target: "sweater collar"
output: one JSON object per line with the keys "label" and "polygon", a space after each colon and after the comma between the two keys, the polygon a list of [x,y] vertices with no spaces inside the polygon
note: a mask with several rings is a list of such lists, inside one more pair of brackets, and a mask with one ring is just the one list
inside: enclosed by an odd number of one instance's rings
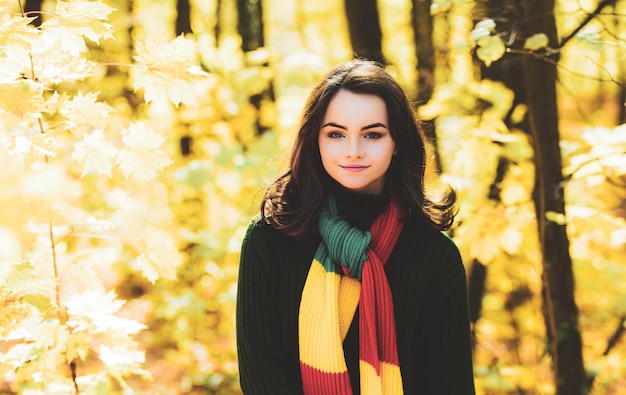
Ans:
{"label": "sweater collar", "polygon": [[368,230],[373,222],[385,209],[389,203],[390,197],[389,191],[385,190],[382,194],[364,194],[351,191],[336,183],[330,189],[336,201],[338,215],[348,222],[351,225],[361,230]]}

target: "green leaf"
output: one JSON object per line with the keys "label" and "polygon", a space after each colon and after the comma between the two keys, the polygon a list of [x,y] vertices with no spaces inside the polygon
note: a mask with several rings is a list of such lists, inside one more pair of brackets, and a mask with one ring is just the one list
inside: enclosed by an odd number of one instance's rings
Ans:
{"label": "green leaf", "polygon": [[548,211],[545,215],[546,219],[550,221],[554,222],[559,225],[565,225],[566,223],[566,219],[564,214],[563,213],[559,213],[552,211]]}
{"label": "green leaf", "polygon": [[477,49],[477,54],[478,58],[484,62],[488,67],[495,61],[499,60],[503,56],[506,51],[506,48],[502,39],[498,36],[487,36],[489,37],[484,37],[478,40],[477,44],[481,47]]}
{"label": "green leaf", "polygon": [[549,40],[547,35],[543,33],[538,33],[526,39],[524,46],[524,48],[532,51],[536,51],[543,48],[545,48],[549,45]]}

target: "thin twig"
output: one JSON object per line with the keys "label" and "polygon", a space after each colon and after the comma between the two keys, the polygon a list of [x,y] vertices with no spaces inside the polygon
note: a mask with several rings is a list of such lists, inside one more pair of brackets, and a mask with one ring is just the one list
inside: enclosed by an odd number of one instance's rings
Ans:
{"label": "thin twig", "polygon": [[596,8],[592,13],[588,14],[586,18],[568,35],[561,40],[558,46],[560,48],[562,48],[572,39],[588,24],[595,18],[599,15],[604,8],[611,5],[615,5],[616,0],[603,0],[598,4]]}

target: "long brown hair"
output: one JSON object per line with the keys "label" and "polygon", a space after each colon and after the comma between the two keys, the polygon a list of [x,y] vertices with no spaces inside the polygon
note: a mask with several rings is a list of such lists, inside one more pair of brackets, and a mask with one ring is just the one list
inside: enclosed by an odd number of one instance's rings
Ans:
{"label": "long brown hair", "polygon": [[411,216],[423,219],[436,229],[445,231],[452,225],[455,213],[456,194],[451,188],[436,199],[427,196],[424,184],[426,161],[425,136],[408,98],[396,80],[377,63],[366,60],[355,60],[341,64],[328,73],[313,89],[308,98],[302,116],[297,137],[291,152],[289,169],[277,178],[267,189],[261,203],[261,215],[264,220],[286,234],[295,237],[303,237],[315,231],[320,210],[326,198],[328,186],[332,180],[323,167],[319,151],[318,136],[323,118],[331,100],[339,90],[346,90],[354,93],[373,94],[383,99],[387,108],[390,133],[396,144],[396,153],[387,172],[387,181]]}

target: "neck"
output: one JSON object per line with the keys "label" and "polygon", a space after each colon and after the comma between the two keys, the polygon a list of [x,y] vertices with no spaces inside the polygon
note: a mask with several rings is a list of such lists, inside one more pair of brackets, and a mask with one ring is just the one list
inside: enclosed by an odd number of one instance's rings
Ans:
{"label": "neck", "polygon": [[384,210],[388,205],[390,196],[387,190],[381,194],[366,194],[354,192],[340,186],[332,190],[332,193],[335,198],[337,205],[337,212],[341,217],[353,226],[362,230],[367,230],[373,222]]}

